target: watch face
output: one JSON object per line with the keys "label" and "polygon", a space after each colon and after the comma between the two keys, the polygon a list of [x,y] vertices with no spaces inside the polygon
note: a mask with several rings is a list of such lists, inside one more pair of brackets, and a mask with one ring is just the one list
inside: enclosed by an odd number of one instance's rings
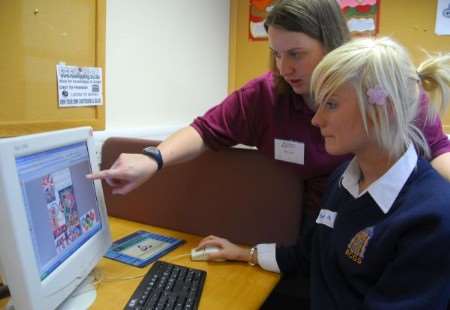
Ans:
{"label": "watch face", "polygon": [[156,147],[150,146],[145,148],[144,147],[144,152],[150,155],[159,155],[159,151]]}

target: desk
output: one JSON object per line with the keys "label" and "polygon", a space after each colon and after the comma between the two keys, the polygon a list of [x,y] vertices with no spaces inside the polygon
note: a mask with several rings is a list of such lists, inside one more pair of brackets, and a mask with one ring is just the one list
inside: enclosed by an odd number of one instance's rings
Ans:
{"label": "desk", "polygon": [[[141,229],[185,240],[187,242],[165,256],[160,260],[208,271],[199,307],[200,310],[230,309],[258,309],[279,280],[279,275],[265,271],[257,267],[253,267],[245,263],[235,262],[192,262],[189,257],[183,257],[172,261],[171,258],[190,252],[191,248],[195,247],[201,239],[201,237],[174,231],[114,218],[110,218],[110,223],[113,241]],[[115,309],[122,309],[138,285],[142,278],[126,280],[118,280],[122,278],[145,274],[149,267],[143,268],[134,267],[104,258],[99,263],[97,267],[104,275],[105,281],[97,285],[97,298],[90,309],[94,310]],[[0,306],[4,306],[7,301],[1,300]]]}

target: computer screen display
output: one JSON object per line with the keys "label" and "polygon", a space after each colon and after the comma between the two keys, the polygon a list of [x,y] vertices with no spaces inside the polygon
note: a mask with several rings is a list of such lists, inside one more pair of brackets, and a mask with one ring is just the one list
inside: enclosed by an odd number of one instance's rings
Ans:
{"label": "computer screen display", "polygon": [[29,155],[16,157],[16,166],[23,196],[25,209],[31,234],[35,257],[37,262],[41,280],[44,279],[101,228],[100,213],[93,182],[87,182],[85,175],[91,172],[90,164],[86,142],[81,142],[44,151]]}
{"label": "computer screen display", "polygon": [[75,309],[87,308],[87,303],[95,300],[95,292],[86,304],[80,305],[78,301],[85,302],[83,298],[75,298],[80,294],[75,291],[86,284],[88,276],[111,245],[111,238],[101,182],[87,179],[86,175],[99,169],[96,160],[92,129],[88,127],[83,127],[4,139],[0,140],[0,272],[10,290],[12,303],[16,309],[28,309],[32,310],[55,309],[62,304],[76,304]]}

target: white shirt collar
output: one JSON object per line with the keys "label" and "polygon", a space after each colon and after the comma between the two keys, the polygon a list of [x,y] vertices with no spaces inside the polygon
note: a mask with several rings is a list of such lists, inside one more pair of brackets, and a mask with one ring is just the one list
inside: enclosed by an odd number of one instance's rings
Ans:
{"label": "white shirt collar", "polygon": [[341,181],[342,186],[355,198],[358,198],[368,192],[380,208],[385,214],[390,210],[395,200],[409,177],[416,166],[418,158],[416,151],[412,143],[407,150],[385,174],[371,184],[367,189],[360,193],[359,192],[359,186],[360,172],[359,165],[354,157],[344,172]]}

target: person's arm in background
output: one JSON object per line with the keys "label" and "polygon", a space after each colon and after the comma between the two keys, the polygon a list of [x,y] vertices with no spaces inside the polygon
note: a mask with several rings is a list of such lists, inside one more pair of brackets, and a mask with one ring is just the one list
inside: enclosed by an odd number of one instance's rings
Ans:
{"label": "person's arm in background", "polygon": [[[141,154],[130,154],[122,153],[109,169],[94,173],[88,176],[90,179],[104,179],[113,189],[113,194],[126,194],[138,187],[154,175],[158,168],[156,161],[145,155]],[[193,128],[189,126],[176,132],[170,136],[164,141],[158,145],[163,162],[164,167],[190,160],[202,154],[207,148],[200,134]]]}
{"label": "person's arm in background", "polygon": [[420,99],[420,109],[416,124],[420,130],[421,129],[430,148],[431,154],[431,159],[430,161],[434,169],[445,178],[450,181],[450,142],[447,135],[443,132],[442,124],[439,115],[430,120],[428,117],[428,106],[430,103],[428,96],[423,90],[421,90]]}
{"label": "person's arm in background", "polygon": [[434,169],[438,171],[443,177],[450,181],[450,153],[448,152],[440,155],[435,158],[431,161],[431,163]]}

